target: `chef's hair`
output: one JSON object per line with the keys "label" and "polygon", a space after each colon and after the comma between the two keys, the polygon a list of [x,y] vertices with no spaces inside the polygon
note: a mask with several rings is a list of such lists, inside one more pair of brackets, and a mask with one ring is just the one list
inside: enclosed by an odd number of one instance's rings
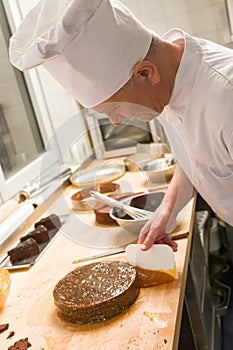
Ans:
{"label": "chef's hair", "polygon": [[148,60],[153,62],[154,63],[159,63],[161,56],[162,51],[164,46],[164,42],[159,36],[153,35],[152,38],[151,44],[148,51],[146,56],[145,56],[144,60]]}
{"label": "chef's hair", "polygon": [[[150,61],[159,66],[159,64],[161,57],[162,50],[164,46],[164,41],[159,38],[161,37],[154,35],[153,35],[152,39],[151,44],[147,53],[144,59]],[[132,76],[121,89],[126,90],[127,90],[130,85],[131,85],[133,80],[133,76]]]}

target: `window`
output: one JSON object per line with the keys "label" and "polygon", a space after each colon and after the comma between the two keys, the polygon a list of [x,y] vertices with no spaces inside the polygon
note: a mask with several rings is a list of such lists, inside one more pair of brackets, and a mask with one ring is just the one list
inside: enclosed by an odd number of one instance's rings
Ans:
{"label": "window", "polygon": [[[4,201],[17,193],[26,182],[31,181],[34,177],[39,176],[40,162],[42,156],[47,157],[51,159],[50,165],[58,159],[58,152],[54,144],[46,148],[45,145],[48,140],[48,134],[44,123],[46,123],[46,113],[43,114],[43,118],[39,116],[38,107],[36,113],[35,103],[36,95],[32,103],[32,83],[30,86],[30,92],[29,94],[28,82],[30,82],[30,74],[27,75],[28,81],[26,80],[26,76],[11,65],[9,60],[8,49],[8,44],[11,32],[3,3],[0,1],[0,198]],[[36,74],[34,71],[34,80],[36,79]]]}

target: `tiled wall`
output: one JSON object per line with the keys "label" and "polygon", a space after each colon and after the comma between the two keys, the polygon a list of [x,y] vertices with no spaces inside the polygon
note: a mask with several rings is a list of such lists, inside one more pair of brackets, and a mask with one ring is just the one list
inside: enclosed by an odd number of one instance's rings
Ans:
{"label": "tiled wall", "polygon": [[225,43],[229,41],[229,31],[226,13],[225,2],[224,0],[122,0],[123,3],[129,7],[134,14],[147,26],[160,35],[162,35],[171,28],[178,27],[182,29],[190,34],[207,38],[220,43]]}
{"label": "tiled wall", "polygon": [[[127,5],[144,24],[160,35],[163,34],[171,28],[178,27],[193,35],[200,36],[213,40],[220,43],[225,43],[229,41],[229,31],[224,0],[122,0],[123,3]],[[79,107],[74,99],[66,93],[62,87],[42,68],[39,69],[41,82],[48,107],[53,123],[55,129],[65,121],[65,120],[79,111]],[[24,15],[38,0],[17,0]]]}

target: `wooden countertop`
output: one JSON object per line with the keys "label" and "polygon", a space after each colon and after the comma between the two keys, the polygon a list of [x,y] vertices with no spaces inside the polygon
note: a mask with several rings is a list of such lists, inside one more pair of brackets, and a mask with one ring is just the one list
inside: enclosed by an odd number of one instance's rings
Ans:
{"label": "wooden countertop", "polygon": [[[193,222],[194,202],[191,201],[183,221],[176,231],[186,230],[190,232],[188,238],[178,239],[178,251],[175,255],[178,276],[178,280],[155,287],[141,289],[138,298],[129,310],[111,320],[97,324],[89,325],[75,325],[63,322],[57,316],[52,294],[54,288],[57,282],[78,265],[71,264],[73,260],[98,253],[103,251],[102,247],[94,242],[92,247],[73,242],[62,229],[48,248],[34,266],[26,270],[11,272],[11,279],[12,283],[10,293],[4,307],[0,312],[0,324],[9,323],[9,329],[0,335],[1,350],[5,350],[16,341],[27,337],[32,345],[31,350],[124,350],[128,349],[153,350],[161,349],[169,350],[178,348],[178,343],[189,255]],[[78,189],[71,186],[58,194],[56,199],[45,208],[46,215],[53,212],[58,214],[71,213],[70,196]],[[128,183],[136,191],[142,190],[145,186],[144,178],[140,178],[140,173],[127,173],[120,179],[121,185]],[[94,213],[76,215],[80,225],[89,223],[85,229],[87,233],[92,229],[92,225],[98,226],[94,222]],[[124,252],[101,260],[125,260]],[[6,339],[10,331],[14,331],[15,335],[10,339]],[[98,230],[106,230],[106,228],[99,226]],[[75,230],[80,231],[80,227],[78,224]]]}

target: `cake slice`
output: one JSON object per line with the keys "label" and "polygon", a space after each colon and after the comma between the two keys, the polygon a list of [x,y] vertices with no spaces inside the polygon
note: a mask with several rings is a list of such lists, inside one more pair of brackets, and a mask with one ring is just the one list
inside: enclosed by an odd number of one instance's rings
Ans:
{"label": "cake slice", "polygon": [[171,247],[167,245],[163,244],[154,244],[150,249],[146,251],[141,251],[141,244],[131,244],[126,247],[126,256],[128,263],[135,267],[137,274],[138,282],[140,287],[147,287],[161,284],[166,283],[173,281],[178,278],[177,273],[174,253]]}
{"label": "cake slice", "polygon": [[43,218],[39,221],[35,223],[34,227],[36,228],[41,225],[45,226],[47,229],[48,230],[59,229],[61,226],[61,222],[59,217],[55,214],[52,214],[47,217]]}
{"label": "cake slice", "polygon": [[50,240],[49,232],[45,226],[41,225],[34,230],[30,232],[26,235],[20,238],[21,243],[22,242],[30,238],[34,238],[38,244],[44,243]]}
{"label": "cake slice", "polygon": [[26,259],[36,255],[39,254],[40,251],[39,246],[35,240],[36,239],[30,238],[28,238],[28,239],[20,243],[15,247],[8,251],[7,253],[9,257],[11,262],[14,263],[24,259]]}

